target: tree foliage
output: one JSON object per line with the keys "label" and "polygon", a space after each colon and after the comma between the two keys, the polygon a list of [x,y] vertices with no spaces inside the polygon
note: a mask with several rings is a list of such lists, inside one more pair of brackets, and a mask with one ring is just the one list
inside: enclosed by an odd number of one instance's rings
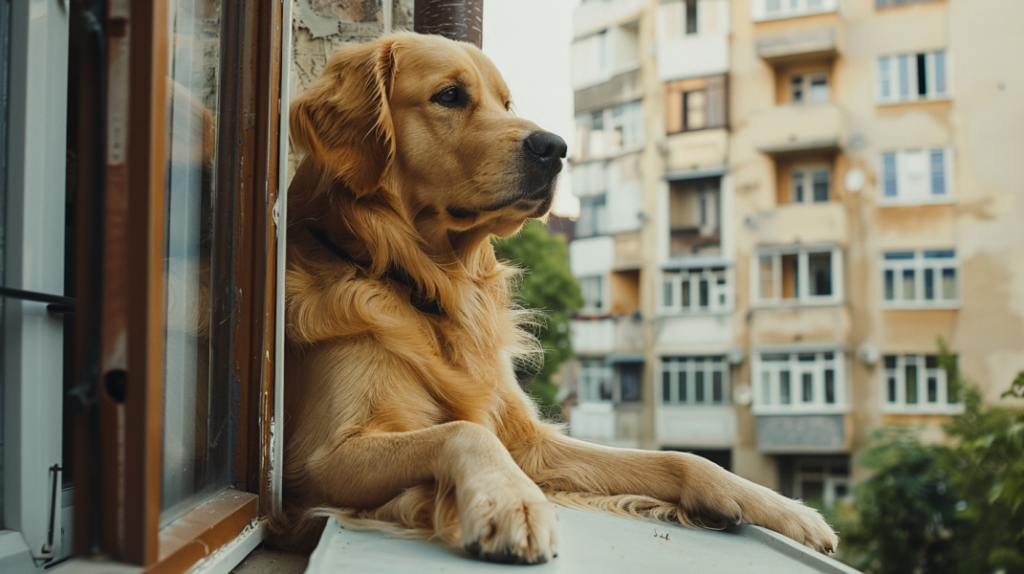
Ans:
{"label": "tree foliage", "polygon": [[567,246],[563,238],[551,235],[544,224],[538,221],[530,221],[517,235],[507,239],[496,239],[494,243],[497,256],[521,268],[523,272],[517,292],[517,300],[523,307],[537,312],[537,321],[530,326],[544,349],[544,364],[535,374],[524,371],[517,373],[522,380],[534,375],[527,388],[546,414],[551,415],[558,389],[551,379],[562,364],[573,357],[569,329],[570,316],[582,307],[583,303],[578,284],[569,271]]}
{"label": "tree foliage", "polygon": [[[862,454],[861,462],[875,473],[857,487],[853,503],[838,506],[831,514],[843,537],[843,560],[871,574],[918,573],[922,574],[1024,572],[1024,409],[1003,404],[984,406],[980,392],[964,383],[940,341],[940,363],[947,367],[948,376],[963,393],[965,410],[944,426],[947,442],[941,445],[922,444],[911,427],[889,427],[876,432],[874,444]],[[1013,390],[1024,387],[1024,372],[1014,382],[1008,395],[1021,396]]]}

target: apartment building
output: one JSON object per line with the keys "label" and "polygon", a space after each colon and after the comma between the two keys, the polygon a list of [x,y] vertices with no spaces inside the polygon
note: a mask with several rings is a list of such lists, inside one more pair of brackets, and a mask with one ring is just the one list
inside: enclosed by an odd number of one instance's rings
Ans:
{"label": "apartment building", "polygon": [[939,336],[948,343],[962,372],[994,402],[1024,364],[1024,164],[1024,106],[1024,54],[1008,50],[1024,30],[1024,4],[1010,0],[584,0],[575,12],[574,83],[578,134],[572,156],[573,186],[582,203],[577,238],[570,246],[571,262],[589,304],[572,326],[580,367],[570,431],[580,437],[602,443],[699,452],[742,475],[791,495],[832,502],[863,475],[853,455],[867,444],[871,430],[887,423],[916,424],[927,437],[940,438],[940,424],[963,408],[959,390],[951,387],[937,356]]}

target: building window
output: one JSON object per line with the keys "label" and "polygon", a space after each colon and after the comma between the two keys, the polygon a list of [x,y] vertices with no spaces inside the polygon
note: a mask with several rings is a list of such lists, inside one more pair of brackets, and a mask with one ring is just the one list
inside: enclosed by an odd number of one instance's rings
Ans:
{"label": "building window", "polygon": [[899,203],[914,203],[945,202],[951,198],[952,159],[951,148],[932,148],[886,152],[882,154],[881,168],[882,172],[882,202]]}
{"label": "building window", "polygon": [[665,273],[663,278],[662,299],[662,309],[667,312],[688,313],[729,311],[730,305],[730,279],[727,269],[723,267],[697,268]]}
{"label": "building window", "polygon": [[729,394],[728,366],[723,356],[694,356],[692,357],[664,357],[661,362],[661,393],[662,403],[668,405],[714,405],[727,403]]}
{"label": "building window", "polygon": [[838,501],[848,496],[850,492],[849,461],[847,457],[808,456],[791,458],[786,456],[780,463],[780,474],[788,479],[779,481],[785,495],[802,500],[816,507],[831,508]]}
{"label": "building window", "polygon": [[790,94],[792,103],[811,103],[826,102],[830,101],[830,95],[828,81],[828,76],[826,72],[814,72],[794,75],[790,77]]}
{"label": "building window", "polygon": [[641,398],[641,381],[642,363],[624,363],[619,366],[620,376],[620,402],[639,402]]}
{"label": "building window", "polygon": [[613,397],[613,367],[606,365],[602,359],[586,359],[581,362],[580,378],[578,388],[578,398],[580,403],[611,402]]}
{"label": "building window", "polygon": [[882,263],[883,297],[887,307],[940,307],[955,306],[959,303],[958,266],[955,250],[933,250],[929,251],[884,252]]}
{"label": "building window", "polygon": [[799,411],[824,412],[841,412],[845,405],[845,382],[844,354],[837,350],[824,351],[764,352],[756,355],[753,367],[754,408],[755,414],[762,413]]}
{"label": "building window", "polygon": [[884,360],[885,369],[883,395],[884,399],[884,410],[891,412],[928,412],[947,413],[962,408],[958,391],[950,388],[946,369],[942,366],[938,356],[932,355],[885,355]]}
{"label": "building window", "polygon": [[829,202],[830,198],[831,169],[827,166],[801,166],[793,169],[791,173],[790,192],[790,202],[795,203]]}
{"label": "building window", "polygon": [[578,115],[576,119],[577,127],[577,138],[579,154],[577,160],[582,160],[606,157],[642,149],[644,143],[643,120],[641,103],[636,101],[606,109]]}
{"label": "building window", "polygon": [[885,56],[878,58],[878,96],[880,103],[900,103],[943,98],[948,96],[948,64],[945,50],[938,51]]}
{"label": "building window", "polygon": [[666,127],[668,133],[725,127],[727,122],[726,112],[727,104],[726,75],[703,78],[694,78],[666,83],[667,92],[666,99],[667,106]]}
{"label": "building window", "polygon": [[721,178],[715,177],[670,182],[669,204],[670,257],[675,258],[696,255],[720,255],[721,239],[720,216]]}
{"label": "building window", "polygon": [[581,292],[584,302],[583,308],[581,312],[589,314],[599,314],[605,309],[604,292],[604,279],[601,275],[578,278]]}
{"label": "building window", "polygon": [[687,35],[693,35],[698,33],[698,13],[697,6],[698,0],[684,0],[685,8],[685,31]]}
{"label": "building window", "polygon": [[580,214],[575,225],[576,237],[583,238],[606,233],[607,227],[606,196],[602,194],[603,195],[580,197]]}
{"label": "building window", "polygon": [[788,18],[827,12],[836,11],[836,0],[752,0],[753,19],[756,21],[770,19]]}
{"label": "building window", "polygon": [[801,248],[762,250],[755,257],[753,276],[757,277],[757,281],[753,284],[753,299],[760,304],[772,304],[793,303],[797,304],[836,303],[842,299],[842,254],[840,248]]}

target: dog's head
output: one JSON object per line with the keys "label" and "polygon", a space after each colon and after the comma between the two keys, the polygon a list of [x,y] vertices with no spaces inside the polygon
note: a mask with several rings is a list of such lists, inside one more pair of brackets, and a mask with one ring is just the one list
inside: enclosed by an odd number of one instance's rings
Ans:
{"label": "dog's head", "polygon": [[461,231],[475,228],[502,235],[513,233],[527,218],[543,216],[551,206],[557,176],[567,151],[564,140],[512,114],[509,90],[492,62],[476,47],[438,37],[405,33],[386,36],[370,43],[345,47],[332,56],[319,80],[293,102],[291,109],[291,137],[325,175],[341,180],[358,198],[374,193],[396,193],[410,219],[418,229]]}

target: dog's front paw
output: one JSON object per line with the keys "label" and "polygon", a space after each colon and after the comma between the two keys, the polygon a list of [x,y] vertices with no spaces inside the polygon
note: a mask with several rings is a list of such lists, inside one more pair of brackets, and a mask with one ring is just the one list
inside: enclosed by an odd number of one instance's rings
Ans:
{"label": "dog's front paw", "polygon": [[764,513],[751,523],[766,527],[814,549],[823,553],[830,553],[835,551],[838,545],[838,537],[831,527],[824,519],[818,511],[798,501],[776,495],[777,499],[772,500],[768,506],[773,508],[765,509]]}
{"label": "dog's front paw", "polygon": [[525,476],[511,477],[501,480],[476,480],[474,486],[466,485],[458,497],[463,546],[470,554],[492,562],[523,564],[536,564],[546,562],[557,555],[556,538],[556,518],[553,504],[547,501],[541,490]]}

